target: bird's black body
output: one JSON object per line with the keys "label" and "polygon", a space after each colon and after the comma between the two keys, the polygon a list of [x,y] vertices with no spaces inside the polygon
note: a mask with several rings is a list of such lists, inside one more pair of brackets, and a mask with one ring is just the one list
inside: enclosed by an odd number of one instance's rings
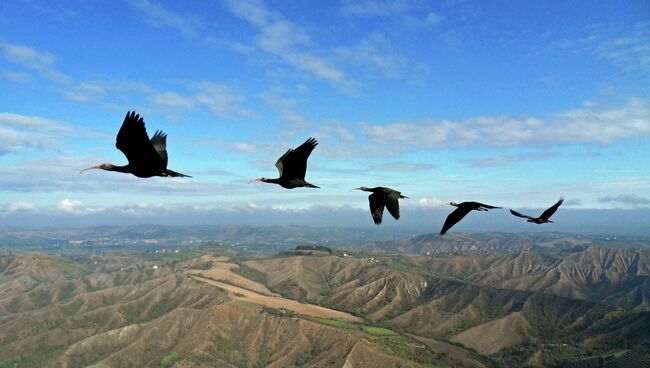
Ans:
{"label": "bird's black body", "polygon": [[295,149],[290,149],[278,159],[275,165],[278,169],[279,173],[279,178],[271,179],[265,177],[253,180],[277,184],[287,189],[291,189],[299,187],[318,188],[319,187],[305,181],[305,177],[307,166],[307,161],[311,153],[318,143],[315,138],[309,138],[301,145]]}
{"label": "bird's black body", "polygon": [[377,187],[371,188],[365,187],[353,188],[355,189],[374,193],[368,196],[369,202],[369,206],[372,217],[376,225],[381,224],[383,216],[384,207],[386,207],[391,215],[397,220],[400,218],[399,207],[399,199],[408,199],[408,197],[404,196],[399,192],[390,188],[382,187]]}
{"label": "bird's black body", "polygon": [[82,170],[81,172],[91,169],[99,169],[126,173],[130,173],[141,178],[147,178],[155,176],[168,177],[189,177],[189,176],[167,169],[168,158],[166,148],[166,142],[167,134],[157,130],[150,140],[145,129],[144,119],[134,112],[129,111],[126,116],[116,138],[116,148],[123,152],[129,163],[124,166],[118,166],[110,164],[104,164],[95,166]]}
{"label": "bird's black body", "polygon": [[452,227],[466,216],[470,212],[473,210],[482,211],[487,211],[491,209],[501,208],[476,202],[463,202],[459,204],[451,202],[449,204],[458,208],[449,214],[440,232],[441,235],[443,235]]}
{"label": "bird's black body", "polygon": [[549,223],[554,223],[548,219],[553,215],[563,202],[565,200],[561,197],[558,202],[543,212],[539,217],[535,218],[517,212],[511,209],[510,212],[514,215],[526,219],[527,222],[538,224]]}

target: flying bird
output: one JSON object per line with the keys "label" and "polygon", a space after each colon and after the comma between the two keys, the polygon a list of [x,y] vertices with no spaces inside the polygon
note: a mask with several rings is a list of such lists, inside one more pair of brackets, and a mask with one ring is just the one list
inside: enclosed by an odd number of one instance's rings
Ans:
{"label": "flying bird", "polygon": [[565,198],[560,198],[557,203],[552,206],[543,212],[539,217],[535,218],[519,213],[511,209],[510,212],[514,215],[518,217],[524,218],[528,222],[539,224],[548,223],[554,223],[549,219],[556,211],[563,202]]}
{"label": "flying bird", "polygon": [[443,235],[452,227],[457,223],[463,219],[467,214],[473,210],[480,211],[487,211],[490,209],[502,208],[484,204],[477,202],[465,202],[459,203],[451,202],[448,204],[458,208],[449,214],[440,232],[441,235]]}
{"label": "flying bird", "polygon": [[382,187],[376,187],[372,188],[364,187],[352,188],[352,190],[360,190],[374,193],[368,196],[369,202],[369,206],[372,217],[376,225],[381,224],[383,215],[384,207],[386,207],[391,215],[397,220],[400,218],[399,209],[399,199],[408,199],[409,197],[404,196],[399,192],[390,188]]}
{"label": "flying bird", "polygon": [[100,169],[110,171],[115,171],[125,173],[130,173],[141,178],[147,178],[155,176],[170,177],[191,177],[186,175],[167,169],[168,159],[166,147],[167,134],[157,130],[150,140],[148,136],[143,119],[137,113],[128,111],[116,138],[116,146],[127,158],[128,164],[124,166],[118,166],[107,163],[90,167],[81,171],[80,174],[91,169]]}
{"label": "flying bird", "polygon": [[279,173],[279,178],[273,179],[263,177],[250,181],[249,183],[259,181],[278,184],[284,188],[291,189],[299,187],[318,188],[319,187],[305,181],[305,177],[307,166],[307,160],[309,156],[318,143],[315,138],[309,138],[301,145],[295,149],[290,149],[278,159],[275,165],[278,169]]}

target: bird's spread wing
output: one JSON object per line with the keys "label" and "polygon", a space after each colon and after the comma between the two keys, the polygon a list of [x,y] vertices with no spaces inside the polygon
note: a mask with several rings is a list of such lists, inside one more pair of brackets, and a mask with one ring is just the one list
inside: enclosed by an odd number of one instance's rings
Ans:
{"label": "bird's spread wing", "polygon": [[439,234],[444,234],[452,227],[468,214],[473,208],[466,206],[459,206],[458,208],[448,215],[442,228]]}
{"label": "bird's spread wing", "polygon": [[310,138],[301,145],[295,149],[290,149],[275,163],[280,172],[280,176],[287,179],[292,178],[304,179],[305,177],[307,166],[307,160],[309,156],[318,143],[314,138]]}
{"label": "bird's spread wing", "polygon": [[116,138],[116,147],[125,154],[128,160],[130,165],[136,167],[145,167],[149,169],[164,169],[163,160],[154,147],[148,137],[143,119],[139,115],[134,112],[128,112]]}
{"label": "bird's spread wing", "polygon": [[288,149],[286,153],[279,158],[276,162],[275,166],[277,167],[279,172],[279,176],[282,177],[284,169],[283,160],[294,150],[292,149]]}
{"label": "bird's spread wing", "polygon": [[370,211],[374,221],[377,225],[381,224],[382,220],[383,213],[385,205],[384,200],[384,195],[380,193],[374,193],[368,196]]}
{"label": "bird's spread wing", "polygon": [[386,206],[390,214],[397,220],[400,218],[399,209],[399,202],[400,192],[398,192],[393,190],[386,194]]}
{"label": "bird's spread wing", "polygon": [[151,139],[151,143],[152,143],[156,151],[162,159],[165,169],[168,163],[168,159],[166,147],[166,143],[167,135],[163,132],[157,130]]}
{"label": "bird's spread wing", "polygon": [[534,220],[535,220],[535,218],[525,215],[522,214],[515,211],[511,209],[510,208],[510,212],[514,215],[518,217]]}
{"label": "bird's spread wing", "polygon": [[497,209],[502,207],[493,206],[484,204],[478,202],[474,202],[478,205],[479,208],[493,209]]}
{"label": "bird's spread wing", "polygon": [[549,219],[556,211],[563,202],[564,200],[563,198],[559,198],[561,199],[555,204],[551,207],[544,211],[540,217],[540,218],[545,219]]}

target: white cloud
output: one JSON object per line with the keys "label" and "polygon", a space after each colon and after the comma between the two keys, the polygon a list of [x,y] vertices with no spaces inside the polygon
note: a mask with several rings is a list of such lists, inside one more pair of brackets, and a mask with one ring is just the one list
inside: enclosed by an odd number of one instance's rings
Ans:
{"label": "white cloud", "polygon": [[193,37],[198,35],[197,29],[201,26],[196,16],[181,14],[168,10],[160,4],[155,4],[147,0],[128,0],[127,3],[142,14],[147,21],[147,22],[155,27],[161,28],[166,27],[172,28],[177,30],[186,36]]}
{"label": "white cloud", "polygon": [[505,165],[517,162],[526,161],[534,161],[551,159],[559,154],[552,152],[544,152],[542,153],[529,153],[521,154],[499,155],[485,158],[461,160],[461,162],[471,167],[479,168],[486,167],[491,167]]}
{"label": "white cloud", "polygon": [[348,48],[342,47],[335,49],[336,58],[361,68],[359,72],[369,79],[375,79],[379,77],[395,78],[405,74],[408,70],[409,64],[406,58],[394,50],[392,43],[385,37],[379,33],[374,32],[370,34],[356,45]]}
{"label": "white cloud", "polygon": [[142,216],[152,216],[159,215],[168,211],[167,205],[159,204],[139,203],[141,204],[130,204],[108,208],[104,209],[105,212],[113,213],[121,215],[141,217]]}
{"label": "white cloud", "polygon": [[297,111],[298,109],[298,104],[296,100],[290,98],[284,97],[279,89],[275,88],[264,92],[261,96],[264,102],[271,107],[277,114],[281,121],[303,126],[308,125],[308,119]]}
{"label": "white cloud", "polygon": [[624,36],[601,36],[594,38],[599,41],[594,51],[595,56],[600,59],[612,62],[624,68],[632,70],[642,70],[646,72],[650,72],[650,22],[641,22],[636,25],[634,31]]}
{"label": "white cloud", "polygon": [[205,82],[195,82],[191,83],[190,87],[194,92],[194,99],[199,103],[205,106],[209,109],[216,115],[220,117],[242,116],[247,117],[256,117],[256,113],[241,106],[246,99],[241,95],[230,88],[224,85],[203,81]]}
{"label": "white cloud", "polygon": [[7,71],[3,71],[2,73],[2,77],[8,80],[21,83],[27,83],[32,81],[32,77],[29,74],[21,72]]}
{"label": "white cloud", "polygon": [[105,86],[98,82],[82,82],[71,88],[64,90],[63,93],[64,95],[72,100],[79,102],[93,102],[107,94],[107,90]]}
{"label": "white cloud", "polygon": [[356,83],[349,78],[344,71],[338,68],[318,52],[309,35],[305,30],[285,18],[280,14],[269,9],[259,1],[228,0],[227,5],[231,12],[236,16],[246,21],[257,29],[258,34],[254,41],[260,49],[277,57],[295,69],[309,73],[317,77],[331,82],[351,93],[356,90]]}
{"label": "white cloud", "polygon": [[17,201],[13,202],[9,202],[6,206],[6,210],[4,213],[9,214],[17,212],[28,212],[33,211],[37,208],[36,207],[35,203],[24,201]]}
{"label": "white cloud", "polygon": [[390,16],[398,14],[403,14],[411,8],[411,4],[405,0],[367,0],[361,1],[345,0],[341,10],[344,15],[360,17],[379,16]]}
{"label": "white cloud", "polygon": [[545,119],[532,117],[526,118],[515,118],[507,116],[481,116],[459,121],[446,121],[426,120],[418,123],[402,122],[380,125],[364,123],[360,125],[362,131],[368,139],[374,143],[405,149],[479,145],[495,147],[533,145],[543,146],[565,144],[610,144],[621,140],[650,139],[650,100],[632,99],[622,106],[608,107],[593,105],[558,114]]}
{"label": "white cloud", "polygon": [[366,18],[373,17],[378,17],[396,19],[404,25],[417,27],[426,26],[434,26],[438,24],[442,21],[443,17],[437,13],[427,9],[428,2],[421,3],[405,0],[365,0],[361,1],[351,0],[344,0],[344,4],[341,8],[341,12],[348,17]]}
{"label": "white cloud", "polygon": [[33,129],[43,130],[51,132],[69,132],[73,130],[68,124],[58,121],[39,117],[8,113],[0,113],[0,122],[1,126],[8,126],[21,127]]}
{"label": "white cloud", "polygon": [[324,140],[327,139],[331,139],[332,141],[345,142],[351,142],[355,140],[355,134],[342,124],[333,122],[334,123],[321,124],[318,131],[315,135]]}
{"label": "white cloud", "polygon": [[34,149],[38,150],[47,149],[55,149],[59,144],[58,139],[73,133],[74,129],[69,125],[65,123],[53,120],[38,117],[9,113],[0,113],[0,156],[9,153],[17,153],[25,150]]}
{"label": "white cloud", "polygon": [[51,53],[45,52],[40,52],[34,49],[19,45],[5,43],[1,43],[0,47],[3,51],[5,57],[14,63],[37,70],[42,69],[48,69],[53,67],[55,62],[55,57]]}
{"label": "white cloud", "polygon": [[190,98],[185,97],[171,91],[165,91],[167,92],[157,93],[153,94],[150,98],[150,101],[155,104],[167,107],[183,108],[190,109],[195,105],[195,101]]}
{"label": "white cloud", "polygon": [[54,55],[48,52],[43,52],[21,45],[12,44],[4,42],[0,42],[0,49],[6,59],[13,63],[38,72],[42,75],[56,82],[63,83],[67,83],[71,81],[70,77],[56,70],[55,65],[55,59]]}
{"label": "white cloud", "polygon": [[64,199],[57,203],[57,210],[62,213],[69,214],[85,214],[88,210],[81,201],[77,200]]}
{"label": "white cloud", "polygon": [[645,208],[650,207],[650,199],[640,196],[636,194],[621,194],[617,195],[611,195],[600,197],[599,196],[598,201],[602,203],[622,205],[624,207],[641,208]]}
{"label": "white cloud", "polygon": [[443,208],[447,206],[448,202],[445,202],[435,197],[423,197],[425,198],[420,198],[418,201],[418,206],[424,208]]}

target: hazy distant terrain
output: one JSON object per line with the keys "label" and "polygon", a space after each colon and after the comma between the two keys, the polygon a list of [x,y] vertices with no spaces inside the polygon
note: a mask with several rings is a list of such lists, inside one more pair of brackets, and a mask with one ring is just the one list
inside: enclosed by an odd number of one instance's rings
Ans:
{"label": "hazy distant terrain", "polygon": [[[165,367],[349,366],[406,367],[429,366],[466,367],[576,366],[585,367],[631,367],[650,362],[650,257],[646,238],[610,239],[562,234],[465,234],[409,236],[401,240],[371,239],[345,245],[343,232],[330,232],[330,241],[342,245],[329,247],[311,243],[322,231],[312,229],[291,240],[286,238],[287,229],[230,229],[220,236],[206,231],[205,238],[178,244],[135,241],[171,238],[163,229],[108,229],[93,239],[131,239],[131,252],[102,251],[99,243],[84,243],[84,233],[50,233],[51,239],[72,236],[78,242],[52,248],[51,255],[21,252],[31,246],[14,243],[0,251],[0,367],[160,366]],[[259,250],[264,234],[278,244],[281,251],[267,256]],[[3,239],[27,239],[24,232],[1,235]],[[231,237],[233,244],[218,243],[218,236]],[[307,243],[294,250],[288,248],[293,241]],[[250,246],[255,258],[242,256]],[[45,233],[32,233],[31,237],[46,237]]]}
{"label": "hazy distant terrain", "polygon": [[569,253],[582,250],[591,245],[597,245],[650,250],[650,237],[633,236],[578,235],[566,233],[518,233],[484,232],[470,234],[453,232],[441,237],[436,233],[422,235],[414,229],[393,229],[386,231],[380,227],[372,229],[349,227],[269,226],[183,226],[142,225],[138,226],[108,226],[81,228],[61,228],[9,229],[0,227],[0,246],[25,251],[37,251],[54,255],[69,254],[98,254],[110,252],[134,252],[176,249],[180,251],[206,246],[227,248],[238,255],[247,256],[267,256],[305,244],[325,246],[363,252],[422,254],[430,253],[503,252],[519,251],[524,249],[544,253]]}
{"label": "hazy distant terrain", "polygon": [[27,251],[46,252],[50,254],[96,254],[110,252],[126,252],[169,249],[188,250],[202,245],[221,246],[231,248],[239,254],[249,256],[258,254],[271,255],[283,250],[292,249],[296,246],[306,244],[320,244],[332,247],[343,247],[352,244],[361,244],[369,241],[396,240],[414,235],[412,231],[404,230],[385,232],[371,232],[356,228],[310,227],[304,226],[272,226],[264,227],[242,226],[176,226],[142,225],[140,226],[111,226],[58,229],[48,228],[26,229],[0,229],[0,246]]}

